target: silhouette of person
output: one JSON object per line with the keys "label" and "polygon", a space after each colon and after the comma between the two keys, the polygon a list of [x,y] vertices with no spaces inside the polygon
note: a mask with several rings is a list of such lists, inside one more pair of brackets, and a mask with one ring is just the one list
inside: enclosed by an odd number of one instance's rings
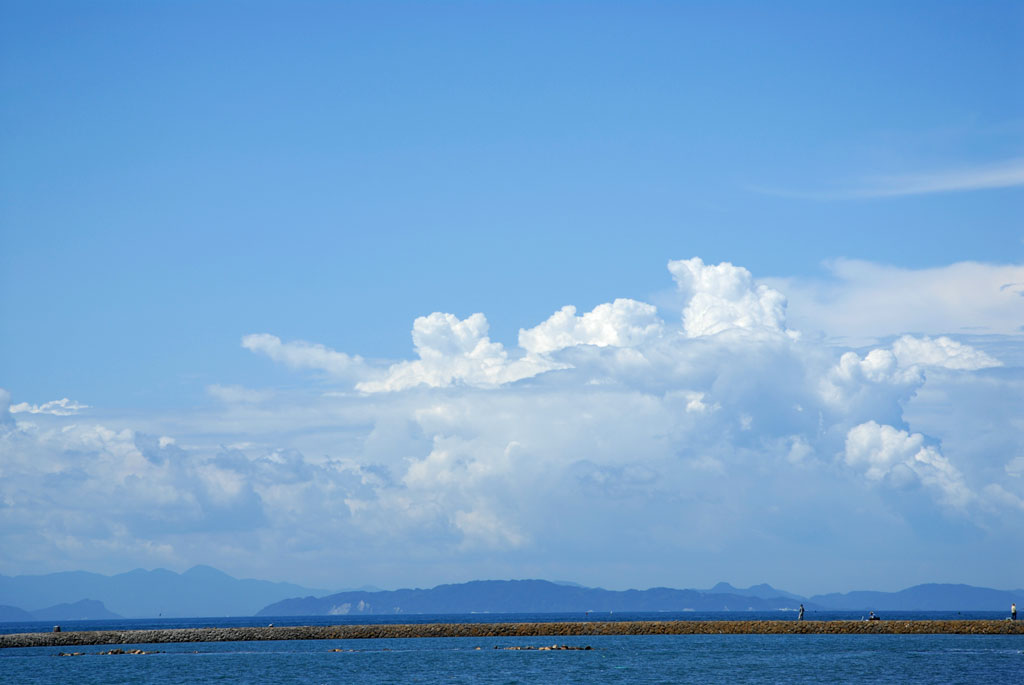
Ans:
{"label": "silhouette of person", "polygon": [[804,617],[805,610],[804,609],[804,605],[800,604],[798,615],[798,621],[802,621]]}

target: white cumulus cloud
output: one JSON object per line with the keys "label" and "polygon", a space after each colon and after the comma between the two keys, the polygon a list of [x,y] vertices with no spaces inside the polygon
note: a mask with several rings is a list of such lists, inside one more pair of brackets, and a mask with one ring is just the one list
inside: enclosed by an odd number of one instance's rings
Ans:
{"label": "white cumulus cloud", "polygon": [[967,486],[962,475],[939,451],[936,447],[924,444],[924,436],[870,421],[852,428],[847,435],[844,456],[845,462],[851,467],[862,470],[869,480],[876,481],[888,479],[901,484],[912,478],[941,491],[944,501],[950,505],[962,508],[972,500],[974,495]]}
{"label": "white cumulus cloud", "polygon": [[[11,415],[10,395],[0,391],[0,549],[25,549],[27,556],[70,560],[124,558],[126,566],[170,564],[174,559],[272,570],[280,577],[299,567],[323,574],[320,584],[334,585],[333,569],[359,569],[359,582],[418,584],[523,573],[632,586],[681,582],[665,574],[695,558],[714,559],[718,569],[740,568],[754,555],[766,561],[759,573],[792,573],[791,560],[836,545],[844,550],[826,572],[848,573],[845,553],[854,553],[886,583],[895,563],[910,562],[938,533],[981,550],[1024,542],[1024,490],[1019,445],[1024,443],[1024,422],[1013,408],[1024,405],[1019,357],[984,350],[956,332],[887,332],[885,340],[854,349],[828,338],[792,335],[783,296],[738,266],[689,260],[669,263],[683,299],[682,322],[660,317],[654,305],[622,298],[581,313],[568,306],[520,333],[518,347],[491,340],[487,318],[436,312],[413,322],[415,358],[377,363],[311,343],[287,342],[266,334],[245,337],[244,346],[294,368],[321,371],[338,387],[324,393],[324,378],[305,386],[269,389],[213,384],[206,391],[222,401],[170,416]],[[897,288],[888,297],[917,297]]]}
{"label": "white cumulus cloud", "polygon": [[895,341],[891,349],[877,348],[868,351],[863,357],[852,351],[843,353],[838,361],[820,381],[821,396],[829,406],[843,414],[851,421],[865,420],[872,417],[887,421],[898,421],[902,415],[904,406],[925,382],[927,373],[939,369],[958,371],[971,371],[1002,366],[1001,362],[987,354],[970,346],[944,337],[935,340],[907,335]]}
{"label": "white cumulus cloud", "polygon": [[527,358],[511,359],[502,344],[489,340],[487,318],[479,312],[461,320],[452,314],[436,312],[431,315],[417,318],[413,327],[413,343],[420,359],[393,364],[383,379],[358,383],[356,388],[365,392],[396,391],[420,386],[443,387],[460,384],[478,387],[493,387],[530,377],[556,366],[541,359]]}
{"label": "white cumulus cloud", "polygon": [[893,352],[900,366],[907,367],[916,365],[958,370],[976,370],[1001,366],[1001,362],[986,353],[943,336],[933,340],[927,337],[917,338],[906,334],[893,343]]}
{"label": "white cumulus cloud", "polygon": [[748,270],[725,262],[715,265],[706,265],[697,257],[685,260],[670,261],[668,267],[680,290],[688,299],[683,315],[684,332],[690,337],[711,335],[732,329],[783,331],[785,324],[786,298],[778,291],[764,284],[756,284]]}
{"label": "white cumulus cloud", "polygon": [[663,324],[657,315],[657,309],[652,305],[634,300],[620,298],[612,302],[599,305],[589,312],[577,317],[575,307],[570,305],[564,307],[538,326],[530,329],[521,329],[519,333],[519,345],[529,353],[544,354],[579,345],[592,345],[600,347],[634,347],[662,334]]}

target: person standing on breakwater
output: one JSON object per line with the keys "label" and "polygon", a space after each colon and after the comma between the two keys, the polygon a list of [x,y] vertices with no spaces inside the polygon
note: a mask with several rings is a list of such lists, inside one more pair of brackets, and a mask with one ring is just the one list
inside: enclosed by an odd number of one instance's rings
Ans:
{"label": "person standing on breakwater", "polygon": [[1011,604],[1011,620],[1016,621],[1017,615],[1016,605],[1015,602]]}
{"label": "person standing on breakwater", "polygon": [[800,604],[797,621],[802,621],[804,617],[804,605]]}

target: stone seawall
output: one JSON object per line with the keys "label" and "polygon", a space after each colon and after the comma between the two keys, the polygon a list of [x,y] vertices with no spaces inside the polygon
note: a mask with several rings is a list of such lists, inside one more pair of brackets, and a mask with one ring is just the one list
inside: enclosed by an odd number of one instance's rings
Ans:
{"label": "stone seawall", "polygon": [[50,646],[111,645],[238,641],[458,637],[558,637],[562,636],[700,634],[933,634],[1024,635],[1024,622],[984,620],[866,621],[638,621],[614,622],[510,623],[302,626],[146,630],[27,633],[0,635],[0,648]]}

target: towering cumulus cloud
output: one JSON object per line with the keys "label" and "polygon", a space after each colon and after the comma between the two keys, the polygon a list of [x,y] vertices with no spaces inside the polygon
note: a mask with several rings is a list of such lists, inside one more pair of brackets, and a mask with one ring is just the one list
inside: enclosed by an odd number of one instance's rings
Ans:
{"label": "towering cumulus cloud", "polygon": [[668,267],[679,288],[689,299],[683,314],[683,327],[687,336],[694,337],[714,334],[731,329],[778,331],[784,330],[786,301],[781,293],[763,284],[755,284],[749,271],[726,262],[714,266],[706,265],[698,257],[687,260],[670,261]]}
{"label": "towering cumulus cloud", "polygon": [[[413,321],[413,358],[377,363],[315,343],[285,342],[270,334],[247,335],[243,347],[317,379],[306,389],[209,385],[215,408],[172,419],[95,418],[90,408],[67,399],[33,406],[1,396],[0,545],[36,558],[120,555],[139,565],[235,561],[254,569],[322,568],[321,583],[345,583],[329,569],[360,569],[357,581],[387,585],[527,574],[625,586],[691,583],[684,569],[699,567],[718,578],[757,559],[762,579],[828,574],[851,579],[848,559],[858,559],[858,583],[892,583],[893,563],[912,561],[923,576],[939,578],[955,556],[960,569],[1024,541],[1024,442],[1021,334],[962,336],[956,324],[914,335],[893,328],[854,349],[790,330],[785,295],[741,267],[692,259],[668,262],[682,308],[673,318],[646,302],[619,298],[582,313],[569,304],[518,335],[518,345],[492,340],[485,314],[430,313]],[[897,290],[886,295],[898,310],[912,294]],[[935,552],[934,539],[948,540],[949,550]],[[415,559],[415,577],[403,571]]]}

